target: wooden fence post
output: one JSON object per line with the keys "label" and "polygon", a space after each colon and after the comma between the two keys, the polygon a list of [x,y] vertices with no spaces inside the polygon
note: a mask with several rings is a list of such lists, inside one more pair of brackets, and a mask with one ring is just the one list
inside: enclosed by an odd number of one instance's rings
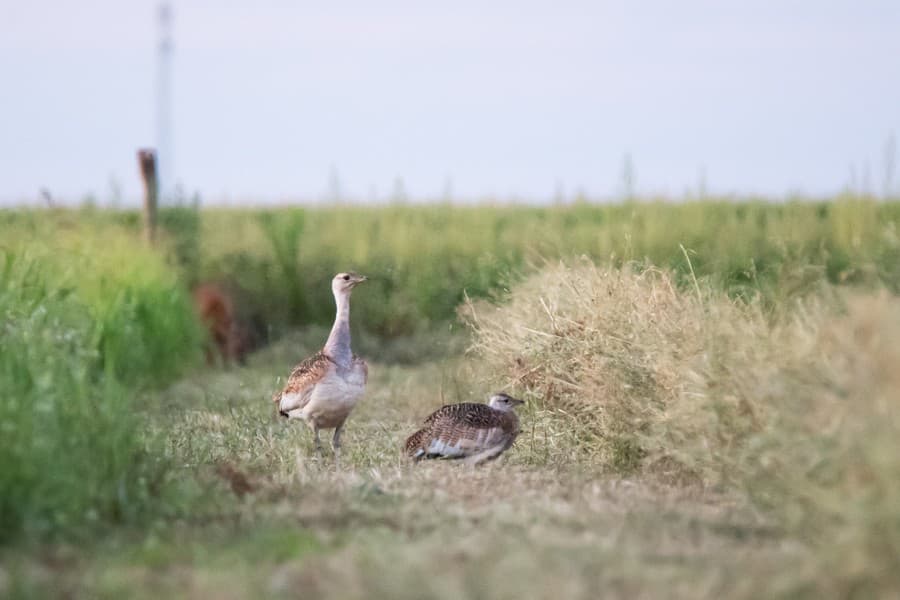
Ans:
{"label": "wooden fence post", "polygon": [[144,237],[148,244],[153,244],[156,236],[158,195],[158,187],[156,163],[156,155],[154,149],[138,149],[137,155],[145,190],[143,209],[143,225]]}

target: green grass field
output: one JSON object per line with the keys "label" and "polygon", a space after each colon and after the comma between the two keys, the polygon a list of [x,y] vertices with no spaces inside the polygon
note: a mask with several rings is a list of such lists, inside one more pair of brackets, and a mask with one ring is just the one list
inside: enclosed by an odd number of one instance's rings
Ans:
{"label": "green grass field", "polygon": [[[5,323],[0,361],[0,597],[564,598],[633,597],[730,598],[892,598],[900,594],[900,361],[900,204],[846,198],[827,203],[704,202],[532,207],[383,206],[271,211],[170,209],[162,214],[163,242],[155,251],[142,247],[135,213],[97,210],[0,212],[0,307]],[[367,394],[345,428],[342,465],[313,460],[310,432],[276,417],[270,398],[294,363],[322,345],[333,309],[326,284],[334,272],[351,268],[373,277],[353,295],[354,346],[371,364]],[[444,403],[481,400],[495,388],[526,398],[519,440],[500,460],[475,470],[448,463],[408,464],[399,452],[403,440],[429,412]],[[247,367],[228,369],[201,367],[202,338],[186,294],[192,282],[226,278],[242,287],[253,310],[264,315],[274,343],[251,356]]]}

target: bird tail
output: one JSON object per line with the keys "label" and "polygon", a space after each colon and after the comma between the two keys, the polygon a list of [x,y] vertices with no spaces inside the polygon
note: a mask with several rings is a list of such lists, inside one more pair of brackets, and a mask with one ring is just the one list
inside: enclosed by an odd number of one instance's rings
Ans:
{"label": "bird tail", "polygon": [[405,450],[408,456],[416,461],[418,461],[425,457],[426,451],[424,443],[424,439],[427,433],[427,429],[420,429],[407,438],[405,445]]}

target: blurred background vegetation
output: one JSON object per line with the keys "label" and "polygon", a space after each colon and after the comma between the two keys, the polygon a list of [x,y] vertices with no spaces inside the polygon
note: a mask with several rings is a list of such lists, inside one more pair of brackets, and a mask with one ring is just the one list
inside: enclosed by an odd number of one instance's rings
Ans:
{"label": "blurred background vegetation", "polygon": [[[717,286],[736,296],[761,296],[770,301],[799,292],[819,279],[842,284],[881,284],[896,292],[900,283],[900,208],[897,203],[847,196],[831,202],[793,201],[779,203],[752,201],[633,202],[613,205],[583,203],[544,207],[520,206],[397,205],[262,209],[204,209],[171,207],[160,210],[161,249],[185,290],[202,281],[226,281],[242,288],[246,300],[275,335],[285,327],[330,323],[333,316],[329,279],[338,271],[354,269],[371,277],[370,289],[354,303],[354,325],[385,337],[403,336],[450,320],[465,294],[475,298],[501,293],[505,286],[547,262],[563,257],[583,255],[615,265],[636,261],[674,270],[681,281],[689,269],[682,246],[697,277],[710,277]],[[83,237],[103,246],[106,237],[139,237],[140,215],[137,211],[87,210],[4,211],[0,216],[0,231],[7,245],[30,239],[52,239],[62,235]]]}

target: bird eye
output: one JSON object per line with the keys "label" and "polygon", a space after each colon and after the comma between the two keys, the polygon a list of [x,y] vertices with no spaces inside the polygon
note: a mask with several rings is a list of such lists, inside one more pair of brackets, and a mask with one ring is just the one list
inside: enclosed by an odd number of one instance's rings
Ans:
{"label": "bird eye", "polygon": [[349,281],[350,277],[349,275],[344,275],[343,279],[346,281]]}

